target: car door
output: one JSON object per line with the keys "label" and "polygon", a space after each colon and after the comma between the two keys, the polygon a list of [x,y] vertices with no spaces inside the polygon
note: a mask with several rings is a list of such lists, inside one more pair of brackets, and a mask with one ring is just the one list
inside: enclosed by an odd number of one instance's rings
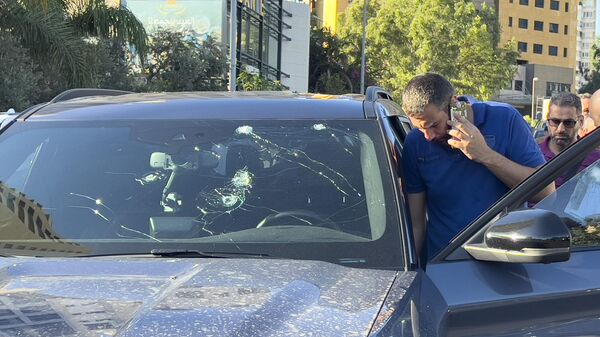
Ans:
{"label": "car door", "polygon": [[[420,320],[422,335],[455,336],[600,336],[600,160],[596,161],[571,179],[550,196],[528,210],[526,201],[559,176],[568,172],[573,165],[579,165],[589,153],[600,146],[600,129],[598,129],[563,152],[506,195],[459,234],[450,244],[428,263],[421,287]],[[568,245],[559,253],[561,262],[554,262],[552,257],[542,263],[497,262],[506,259],[533,261],[531,251],[538,253],[550,247],[540,245],[531,250],[516,248],[516,252],[490,249],[494,230],[514,217],[526,218],[524,222],[512,221],[514,232],[506,232],[506,242],[535,239],[537,234],[530,236],[520,236],[520,230],[539,220],[535,226],[542,232],[553,226],[566,231],[560,239],[551,242]],[[478,249],[484,252],[494,250],[494,254],[477,254]]]}

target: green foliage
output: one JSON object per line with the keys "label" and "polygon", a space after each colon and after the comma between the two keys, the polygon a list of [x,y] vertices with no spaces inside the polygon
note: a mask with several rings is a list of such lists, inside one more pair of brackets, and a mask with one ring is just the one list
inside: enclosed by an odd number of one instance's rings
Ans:
{"label": "green foliage", "polygon": [[108,39],[116,43],[121,45],[126,43],[134,47],[143,61],[148,51],[147,39],[147,33],[142,23],[137,19],[133,13],[126,8],[108,7],[105,0],[70,1],[69,13],[72,13],[69,19],[70,24],[82,35],[94,36]]}
{"label": "green foliage", "polygon": [[[505,46],[498,46],[499,36],[499,25],[494,11],[485,6],[478,11],[471,0],[370,0],[368,11],[369,19],[367,27],[367,68],[370,77],[380,85],[392,91],[396,97],[400,97],[402,90],[410,79],[416,75],[428,72],[437,72],[447,77],[455,86],[459,93],[467,93],[482,99],[488,99],[511,82],[516,70],[516,59],[518,55],[514,43],[510,43]],[[348,41],[343,50],[350,58],[355,60],[360,57],[360,43],[362,31],[362,15],[363,1],[354,1],[340,18],[341,22],[340,37]]]}
{"label": "green foliage", "polygon": [[237,85],[239,90],[246,91],[281,91],[283,88],[279,81],[271,81],[262,77],[258,75],[254,75],[247,72],[241,72],[237,78]]}
{"label": "green foliage", "polygon": [[67,87],[93,86],[95,82],[94,71],[90,66],[87,53],[90,44],[85,41],[91,37],[107,38],[120,45],[130,44],[143,53],[146,49],[146,33],[142,25],[131,12],[124,8],[109,8],[103,0],[86,0],[78,1],[56,0],[0,0],[0,31],[10,32],[28,52],[33,61],[42,67],[44,72],[56,75],[65,80]]}
{"label": "green foliage", "polygon": [[110,40],[97,38],[90,41],[86,50],[86,62],[91,67],[92,73],[92,86],[99,88],[114,89],[134,91],[140,90],[142,84],[140,80],[142,76],[141,72],[134,73],[134,66],[133,55],[130,54],[128,49],[121,44]]}
{"label": "green foliage", "polygon": [[331,94],[338,94],[356,92],[360,91],[360,57],[356,64],[356,58],[352,58],[355,62],[351,63],[351,59],[348,55],[342,52],[347,42],[332,34],[327,28],[323,28],[313,25],[310,34],[309,85],[309,91]]}
{"label": "green foliage", "polygon": [[226,89],[225,75],[228,69],[226,56],[223,52],[218,42],[213,38],[200,42],[194,34],[161,30],[151,36],[149,47],[149,61],[145,71],[149,91],[187,91],[210,90],[222,90]]}
{"label": "green foliage", "polygon": [[16,39],[11,35],[5,32],[0,31],[0,62],[0,103],[0,111],[5,111],[10,108],[14,108],[18,111],[30,106],[39,94],[39,90],[38,85],[41,78],[41,74],[32,61],[26,49],[22,47]]}
{"label": "green foliage", "polygon": [[592,49],[592,65],[590,71],[586,77],[587,83],[579,89],[579,93],[594,93],[595,91],[600,89],[600,48],[599,46],[600,40],[597,39],[595,43],[593,44]]}
{"label": "green foliage", "polygon": [[83,54],[84,44],[73,28],[66,20],[67,15],[59,5],[43,6],[34,1],[0,0],[0,29],[9,32],[18,39],[23,47],[27,48],[32,59],[40,65],[56,68],[68,75],[71,82],[76,86],[85,84],[89,79],[89,73],[85,63]]}

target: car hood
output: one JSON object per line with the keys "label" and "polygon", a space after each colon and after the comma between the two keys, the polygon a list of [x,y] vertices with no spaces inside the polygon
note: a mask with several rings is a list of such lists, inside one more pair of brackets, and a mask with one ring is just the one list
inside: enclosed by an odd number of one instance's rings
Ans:
{"label": "car hood", "polygon": [[392,271],[356,269],[323,262],[311,261],[259,259],[177,259],[155,258],[1,258],[0,263],[0,335],[21,336],[305,336],[366,336],[397,273]]}

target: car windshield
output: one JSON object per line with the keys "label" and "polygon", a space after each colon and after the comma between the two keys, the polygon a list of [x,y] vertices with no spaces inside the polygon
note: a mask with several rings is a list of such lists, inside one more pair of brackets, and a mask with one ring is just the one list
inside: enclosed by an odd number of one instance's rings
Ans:
{"label": "car windshield", "polygon": [[0,226],[2,254],[50,256],[147,253],[153,248],[170,248],[260,254],[276,257],[323,260],[369,267],[397,267],[400,263],[399,224],[395,212],[391,175],[376,121],[167,121],[160,121],[19,122],[0,136]]}

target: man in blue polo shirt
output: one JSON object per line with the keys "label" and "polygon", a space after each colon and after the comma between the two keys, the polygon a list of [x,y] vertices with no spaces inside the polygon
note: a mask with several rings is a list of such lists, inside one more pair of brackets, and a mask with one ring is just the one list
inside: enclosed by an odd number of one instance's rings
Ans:
{"label": "man in blue polo shirt", "polygon": [[[405,142],[402,157],[404,178],[417,250],[421,250],[425,236],[427,237],[427,258],[431,258],[451,241],[453,237],[510,189],[518,184],[546,162],[525,121],[514,108],[506,104],[489,102],[475,102],[468,106],[466,118],[456,115],[453,122],[450,117],[450,107],[457,104],[457,98],[450,82],[438,74],[428,73],[414,78],[409,82],[403,94],[402,106],[415,128],[409,134]],[[554,186],[550,185],[532,201],[537,201],[554,191]]]}

